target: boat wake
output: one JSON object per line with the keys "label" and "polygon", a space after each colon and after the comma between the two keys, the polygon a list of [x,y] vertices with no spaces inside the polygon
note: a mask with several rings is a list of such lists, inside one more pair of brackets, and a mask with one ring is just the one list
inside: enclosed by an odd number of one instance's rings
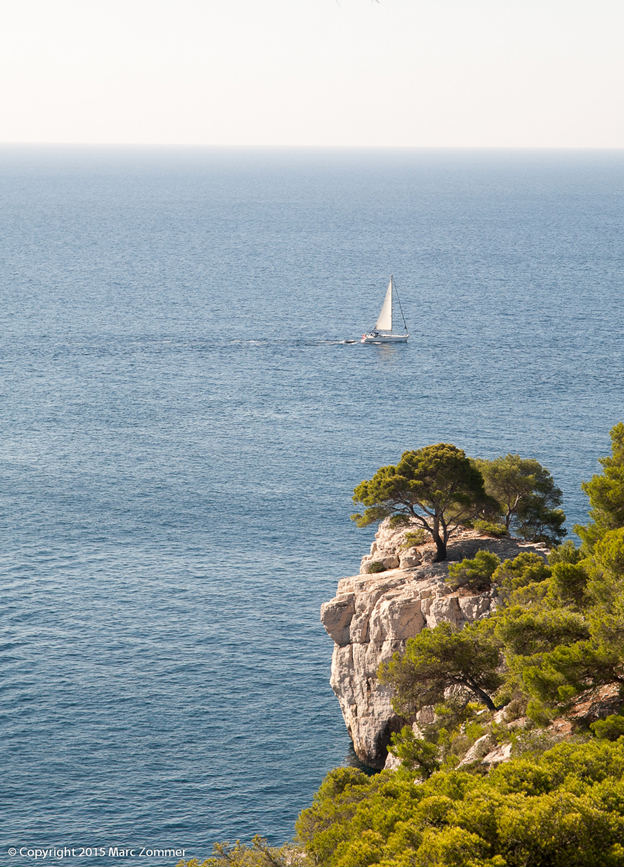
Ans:
{"label": "boat wake", "polygon": [[232,339],[226,342],[229,347],[253,348],[260,347],[279,347],[283,348],[294,347],[308,347],[329,346],[356,345],[360,341],[356,339],[337,339],[333,340],[323,339],[304,338],[284,339]]}

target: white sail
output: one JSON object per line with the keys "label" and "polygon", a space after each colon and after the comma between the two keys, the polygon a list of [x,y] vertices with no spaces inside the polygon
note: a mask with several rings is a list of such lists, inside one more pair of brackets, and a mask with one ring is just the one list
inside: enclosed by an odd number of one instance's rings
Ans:
{"label": "white sail", "polygon": [[390,281],[382,307],[380,314],[375,325],[375,331],[392,331],[392,307],[393,285],[392,277],[391,276]]}

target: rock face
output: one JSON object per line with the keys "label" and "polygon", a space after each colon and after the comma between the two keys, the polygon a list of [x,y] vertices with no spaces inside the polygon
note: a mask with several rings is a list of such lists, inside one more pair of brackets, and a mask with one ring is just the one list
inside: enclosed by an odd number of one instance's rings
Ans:
{"label": "rock face", "polygon": [[[363,558],[361,574],[339,580],[336,597],[321,606],[321,619],[334,644],[330,683],[339,700],[345,722],[357,755],[364,764],[379,768],[385,765],[391,733],[400,729],[402,723],[392,708],[390,688],[379,683],[376,673],[381,663],[390,659],[395,651],[403,652],[408,638],[415,636],[424,628],[432,628],[446,620],[460,628],[487,615],[496,603],[490,591],[476,595],[465,595],[465,588],[453,592],[445,581],[448,576],[448,563],[475,556],[478,550],[490,550],[502,559],[512,558],[527,550],[536,552],[545,558],[548,551],[542,546],[529,544],[513,539],[491,539],[467,530],[459,534],[448,547],[448,561],[434,564],[435,548],[432,544],[407,547],[406,530],[391,530],[388,521],[383,521],[371,547],[371,554]],[[382,562],[386,571],[373,574],[367,572],[373,562]]]}

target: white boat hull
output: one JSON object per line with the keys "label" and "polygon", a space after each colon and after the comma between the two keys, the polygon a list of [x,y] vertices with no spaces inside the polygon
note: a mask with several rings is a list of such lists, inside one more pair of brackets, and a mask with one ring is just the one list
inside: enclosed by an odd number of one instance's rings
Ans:
{"label": "white boat hull", "polygon": [[371,332],[363,335],[361,339],[361,343],[370,344],[383,344],[406,343],[409,336],[408,334],[399,335],[393,334],[375,334]]}

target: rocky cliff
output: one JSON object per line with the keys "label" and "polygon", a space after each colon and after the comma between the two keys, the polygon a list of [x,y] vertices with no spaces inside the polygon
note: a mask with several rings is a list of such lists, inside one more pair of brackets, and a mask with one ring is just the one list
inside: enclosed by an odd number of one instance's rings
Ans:
{"label": "rocky cliff", "polygon": [[[433,543],[411,546],[405,530],[390,528],[388,521],[383,521],[377,533],[369,554],[363,558],[359,575],[340,579],[335,598],[321,606],[321,619],[334,644],[330,683],[339,700],[345,722],[357,755],[364,764],[378,768],[385,766],[391,733],[400,728],[400,721],[392,709],[390,689],[379,683],[376,673],[380,663],[389,659],[395,651],[403,652],[408,638],[443,621],[450,621],[459,627],[486,616],[496,603],[491,592],[475,595],[463,588],[454,593],[446,582],[449,563],[474,557],[478,550],[488,550],[498,555],[502,560],[515,557],[523,551],[530,550],[546,557],[545,547],[508,538],[493,539],[465,529],[451,541],[446,563],[434,563],[435,547]],[[373,573],[369,571],[374,564],[381,564],[386,571]]]}

